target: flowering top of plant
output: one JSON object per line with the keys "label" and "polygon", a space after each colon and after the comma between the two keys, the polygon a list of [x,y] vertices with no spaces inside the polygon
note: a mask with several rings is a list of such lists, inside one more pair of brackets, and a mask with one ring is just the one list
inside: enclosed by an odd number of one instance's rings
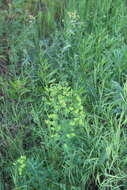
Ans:
{"label": "flowering top of plant", "polygon": [[72,12],[69,12],[67,13],[69,17],[72,21],[79,21],[80,17],[77,13],[76,11]]}
{"label": "flowering top of plant", "polygon": [[73,139],[78,137],[84,125],[84,116],[85,118],[83,107],[80,96],[79,96],[77,92],[73,90],[69,87],[66,85],[57,84],[57,85],[52,86],[48,89],[49,97],[47,104],[48,102],[50,113],[48,114],[48,118],[46,121],[47,126],[49,127],[50,135],[51,139],[52,139],[55,141],[61,142],[62,144],[66,144],[65,143],[69,146],[71,146],[70,143],[72,143]]}

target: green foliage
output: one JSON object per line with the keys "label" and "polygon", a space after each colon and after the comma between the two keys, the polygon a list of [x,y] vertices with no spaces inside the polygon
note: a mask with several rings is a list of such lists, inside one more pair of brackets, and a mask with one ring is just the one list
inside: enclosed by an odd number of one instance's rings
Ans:
{"label": "green foliage", "polygon": [[0,103],[0,190],[16,189],[31,190],[112,190],[127,190],[127,184],[126,180],[127,154],[126,148],[127,142],[127,74],[127,65],[126,61],[127,57],[127,36],[126,32],[127,12],[127,5],[126,0],[102,0],[77,0],[70,0],[66,1],[62,0],[7,0],[5,1],[0,1]]}
{"label": "green foliage", "polygon": [[74,140],[75,142],[75,137],[78,138],[80,137],[84,123],[84,118],[85,114],[83,110],[83,106],[82,105],[80,96],[76,93],[77,92],[72,90],[66,85],[67,84],[63,85],[57,84],[59,85],[52,86],[48,89],[46,89],[46,90],[49,95],[49,99],[45,104],[47,103],[47,106],[49,110],[46,110],[48,114],[48,118],[46,121],[46,123],[49,129],[49,137],[51,141],[51,143],[56,143],[58,142],[68,149],[74,149],[73,144]]}
{"label": "green foliage", "polygon": [[[47,187],[49,187],[53,188],[54,181],[56,177],[55,175],[55,171],[51,168],[48,169],[44,167],[44,163],[42,162],[37,158],[31,157],[33,158],[26,158],[26,156],[21,156],[14,164],[14,165],[12,168],[12,174],[16,189],[24,189],[22,190],[31,189],[45,189],[46,186],[48,190],[49,189],[51,189]],[[53,182],[51,180],[52,178]]]}

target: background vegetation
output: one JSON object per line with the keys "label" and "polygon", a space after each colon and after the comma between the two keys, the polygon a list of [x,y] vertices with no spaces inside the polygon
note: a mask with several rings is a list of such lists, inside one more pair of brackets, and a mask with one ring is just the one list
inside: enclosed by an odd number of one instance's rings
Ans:
{"label": "background vegetation", "polygon": [[127,83],[127,4],[126,0],[66,0],[4,0],[0,0],[0,190],[111,190],[127,190]]}

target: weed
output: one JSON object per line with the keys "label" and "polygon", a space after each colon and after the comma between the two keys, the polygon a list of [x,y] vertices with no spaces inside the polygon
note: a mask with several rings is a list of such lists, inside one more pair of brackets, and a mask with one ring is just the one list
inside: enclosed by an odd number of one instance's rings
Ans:
{"label": "weed", "polygon": [[127,190],[127,174],[126,170],[127,164],[127,153],[126,149],[127,141],[127,100],[127,65],[126,61],[127,39],[126,31],[127,13],[127,5],[126,0],[102,0],[77,0],[30,0],[5,0],[0,2],[0,107],[0,190],[20,189],[25,190],[97,190]]}

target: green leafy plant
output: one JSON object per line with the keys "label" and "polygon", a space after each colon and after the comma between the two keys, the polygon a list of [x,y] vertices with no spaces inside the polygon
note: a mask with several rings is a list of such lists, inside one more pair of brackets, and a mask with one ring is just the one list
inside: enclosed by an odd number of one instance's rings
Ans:
{"label": "green leafy plant", "polygon": [[22,96],[30,92],[30,89],[26,87],[26,83],[27,83],[25,79],[22,80],[18,79],[14,81],[11,81],[10,87],[11,85],[10,89],[8,89],[9,96],[15,98],[21,97]]}
{"label": "green leafy plant", "polygon": [[63,149],[73,151],[74,147],[74,145],[76,142],[76,140],[78,144],[78,139],[80,139],[80,136],[83,130],[85,116],[85,112],[84,112],[81,99],[79,95],[66,84],[55,84],[57,85],[52,85],[51,87],[46,89],[47,93],[49,94],[49,98],[45,104],[47,104],[49,111],[47,109],[48,113],[46,123],[48,127],[49,131],[49,139],[53,144],[57,144],[57,143],[62,145]]}
{"label": "green leafy plant", "polygon": [[57,173],[52,167],[46,168],[45,165],[44,160],[41,161],[39,157],[37,158],[33,158],[35,157],[27,158],[26,156],[22,156],[19,158],[13,163],[12,172],[13,181],[16,189],[24,189],[22,190],[31,189],[29,190],[38,189],[45,189],[45,187],[48,189],[55,187],[55,181],[58,176],[57,177]]}
{"label": "green leafy plant", "polygon": [[93,0],[66,0],[1,0],[0,3],[0,115],[0,190],[22,189],[25,190],[71,190],[127,190],[127,185],[126,180],[127,154],[126,148],[127,144],[127,80],[127,34],[126,30],[127,20],[127,5],[126,0]]}

